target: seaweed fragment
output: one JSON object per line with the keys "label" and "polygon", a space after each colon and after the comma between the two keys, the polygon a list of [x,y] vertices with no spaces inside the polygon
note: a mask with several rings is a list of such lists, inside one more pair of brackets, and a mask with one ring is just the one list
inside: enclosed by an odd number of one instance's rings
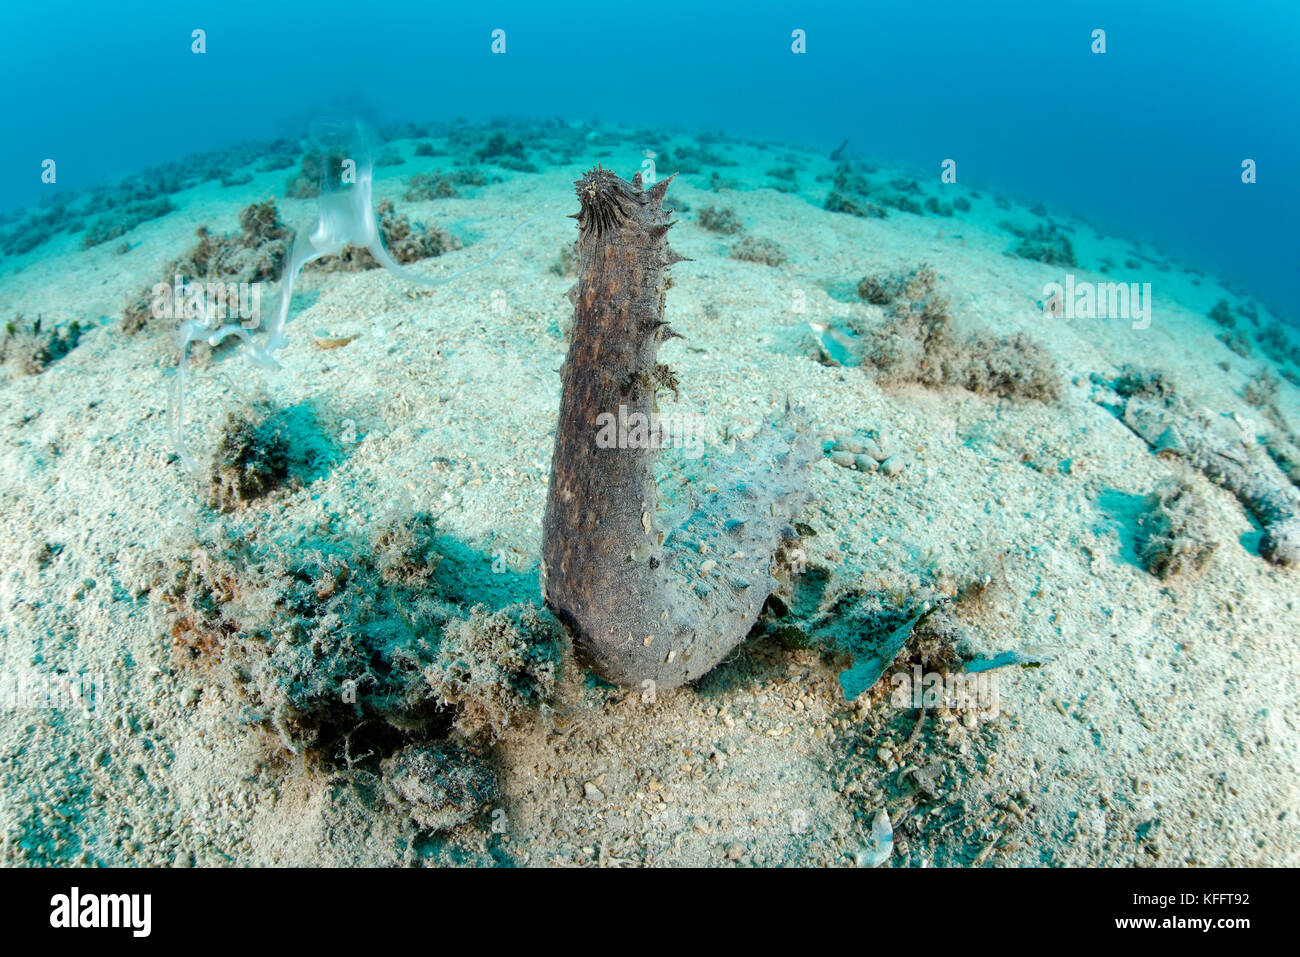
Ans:
{"label": "seaweed fragment", "polygon": [[[165,264],[161,272],[164,287],[178,277],[182,280],[228,284],[248,284],[269,282],[278,276],[292,240],[292,232],[281,220],[274,201],[270,199],[244,207],[239,214],[239,233],[227,235],[214,234],[206,225],[196,229],[197,242],[177,258]],[[129,300],[124,310],[121,327],[128,335],[137,333],[149,326],[156,290],[145,289]]]}
{"label": "seaweed fragment", "polygon": [[288,443],[274,424],[268,421],[266,406],[229,414],[214,457],[209,485],[209,504],[220,511],[231,511],[265,495],[284,481],[288,475]]}
{"label": "seaweed fragment", "polygon": [[1177,476],[1162,483],[1145,498],[1146,510],[1139,520],[1144,536],[1140,554],[1148,571],[1162,579],[1196,572],[1202,569],[1220,543],[1208,531],[1211,525],[1205,503],[1193,484],[1184,476]]}
{"label": "seaweed fragment", "polygon": [[[376,208],[378,230],[384,246],[397,264],[406,265],[428,258],[432,258],[462,247],[460,240],[447,230],[411,222],[406,214],[398,213],[390,200],[384,200]],[[349,244],[336,254],[325,256],[305,265],[303,269],[326,272],[338,271],[351,272],[378,268],[382,265],[369,247]]]}
{"label": "seaweed fragment", "polygon": [[12,366],[22,375],[37,375],[43,372],[52,364],[63,358],[78,345],[84,330],[78,320],[62,327],[46,327],[40,317],[29,323],[20,315],[5,324],[0,340],[0,366]]}
{"label": "seaweed fragment", "polygon": [[726,235],[733,235],[743,230],[743,224],[732,208],[724,207],[719,208],[710,205],[702,208],[697,215],[700,226],[709,231]]}
{"label": "seaweed fragment", "polygon": [[498,797],[495,775],[482,756],[471,750],[447,742],[436,742],[428,745],[410,745],[397,751],[381,763],[381,777],[387,802],[395,808],[406,812],[418,827],[433,832],[444,832],[469,822]]}
{"label": "seaweed fragment", "polygon": [[1213,319],[1219,325],[1229,329],[1235,328],[1236,324],[1236,319],[1232,312],[1229,302],[1225,299],[1219,299],[1208,313],[1209,318]]}
{"label": "seaweed fragment", "polygon": [[1074,248],[1064,229],[1056,224],[1044,223],[1028,231],[1016,230],[1021,240],[1012,253],[1018,257],[1037,261],[1048,265],[1072,267],[1077,265]]}
{"label": "seaweed fragment", "polygon": [[[824,203],[824,208],[829,211],[838,212],[865,218],[886,218],[888,214],[884,197],[869,198],[875,188],[855,165],[846,161],[837,166],[831,189]],[[920,205],[915,205],[915,212],[921,212]]]}
{"label": "seaweed fragment", "polygon": [[958,386],[975,393],[1003,398],[1054,401],[1060,396],[1060,381],[1050,357],[1038,343],[1022,333],[1005,336],[954,333],[947,299],[938,293],[938,277],[933,268],[923,264],[912,270],[882,278],[866,276],[858,284],[859,295],[871,303],[890,307],[886,321],[866,338],[863,362],[885,382],[915,382],[929,387]]}
{"label": "seaweed fragment", "polygon": [[366,726],[372,736],[384,728],[417,743],[454,736],[467,743],[486,743],[539,712],[555,691],[563,657],[560,628],[542,609],[520,604],[491,612],[480,606],[466,612],[459,598],[435,578],[442,555],[432,539],[433,518],[419,511],[384,524],[370,541],[356,541],[322,530],[284,539],[237,530],[224,523],[159,566],[151,587],[162,604],[178,662],[210,676],[241,707],[249,724],[266,726],[290,752],[324,748]]}
{"label": "seaweed fragment", "polygon": [[145,222],[160,218],[172,212],[177,208],[166,195],[131,203],[102,216],[89,227],[83,237],[82,246],[87,249],[119,237]]}
{"label": "seaweed fragment", "polygon": [[495,740],[555,695],[562,664],[562,644],[559,626],[549,614],[531,605],[515,605],[492,613],[482,606],[472,608],[468,617],[452,621],[444,630],[437,658],[424,672],[430,689],[442,703],[457,710],[454,727],[467,740]]}
{"label": "seaweed fragment", "polygon": [[787,255],[778,243],[768,238],[745,236],[732,246],[729,252],[730,258],[742,261],[752,262],[775,267],[781,265],[787,261]]}

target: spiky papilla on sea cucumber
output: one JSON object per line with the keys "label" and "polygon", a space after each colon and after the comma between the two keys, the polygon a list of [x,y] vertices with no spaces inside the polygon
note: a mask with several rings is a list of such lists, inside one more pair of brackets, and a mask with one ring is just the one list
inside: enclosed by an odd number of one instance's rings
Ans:
{"label": "spiky papilla on sea cucumber", "polygon": [[576,308],[568,353],[562,369],[562,393],[543,534],[542,591],[546,602],[573,635],[578,652],[602,677],[622,685],[666,690],[697,678],[715,666],[745,637],[774,588],[773,563],[780,548],[798,537],[789,522],[808,499],[808,467],[819,451],[797,413],[787,411],[785,423],[769,426],[737,452],[713,464],[708,487],[679,517],[659,516],[654,470],[658,442],[625,443],[631,447],[609,447],[600,440],[602,416],[654,416],[658,348],[676,334],[663,319],[669,266],[683,259],[666,244],[671,215],[661,205],[671,177],[643,191],[639,176],[631,184],[599,166],[576,183],[579,200],[578,282],[571,294]]}

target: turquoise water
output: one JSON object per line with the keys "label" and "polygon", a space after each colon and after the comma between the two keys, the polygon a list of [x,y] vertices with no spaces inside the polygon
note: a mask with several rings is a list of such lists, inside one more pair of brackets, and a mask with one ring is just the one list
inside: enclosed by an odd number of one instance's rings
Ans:
{"label": "turquoise water", "polygon": [[[856,152],[938,173],[943,159],[956,159],[961,182],[997,188],[1080,214],[1105,230],[1142,237],[1225,277],[1294,322],[1300,276],[1294,225],[1299,214],[1300,5],[1281,3],[1029,3],[892,5],[751,3],[557,6],[515,2],[457,7],[424,3],[274,5],[237,3],[138,3],[127,9],[90,2],[7,6],[0,13],[0,77],[6,96],[5,147],[0,153],[0,210],[11,210],[194,153],[223,150],[239,142],[298,134],[320,111],[345,109],[373,122],[550,117],[717,129],[831,150],[846,139]],[[1241,163],[1255,160],[1258,181],[1242,184]],[[192,31],[205,30],[206,53],[192,53]],[[57,162],[57,182],[41,182],[45,159]],[[1092,53],[1094,29],[1106,30],[1106,52]],[[806,53],[792,52],[792,31],[804,30]],[[493,53],[493,30],[505,30],[505,52]]]}

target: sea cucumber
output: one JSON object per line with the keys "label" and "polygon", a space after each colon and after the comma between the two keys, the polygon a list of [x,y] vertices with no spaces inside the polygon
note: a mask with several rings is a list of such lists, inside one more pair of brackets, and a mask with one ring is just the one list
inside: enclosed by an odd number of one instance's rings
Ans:
{"label": "sea cucumber", "polygon": [[773,571],[778,552],[798,538],[789,522],[808,499],[807,470],[819,452],[797,412],[787,411],[784,423],[768,426],[738,452],[713,464],[708,487],[677,522],[658,514],[654,466],[658,442],[650,441],[637,448],[602,447],[597,423],[602,414],[653,415],[656,387],[665,377],[656,360],[660,344],[677,335],[663,319],[669,266],[684,259],[667,246],[670,212],[661,205],[671,177],[643,191],[639,175],[631,184],[599,166],[576,183],[579,200],[578,282],[571,294],[575,307],[569,350],[561,372],[562,392],[543,533],[542,590],[544,599],[573,637],[577,651],[601,676],[617,684],[666,690],[698,678],[718,663],[745,637],[777,584]]}
{"label": "sea cucumber", "polygon": [[1144,384],[1158,381],[1154,376],[1135,376],[1130,373],[1111,383],[1097,375],[1092,379],[1099,388],[1094,400],[1108,407],[1125,425],[1148,443],[1154,454],[1164,459],[1185,462],[1200,471],[1211,481],[1230,490],[1264,529],[1259,554],[1276,565],[1300,564],[1300,497],[1277,465],[1251,441],[1247,443],[1240,427],[1226,428],[1222,420],[1195,409],[1177,395],[1164,394]]}

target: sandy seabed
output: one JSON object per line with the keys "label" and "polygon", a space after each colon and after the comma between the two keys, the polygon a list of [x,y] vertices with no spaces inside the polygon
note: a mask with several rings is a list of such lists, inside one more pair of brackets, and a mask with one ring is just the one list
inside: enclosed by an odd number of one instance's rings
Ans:
{"label": "sandy seabed", "polygon": [[[995,584],[965,639],[973,654],[1031,650],[1044,664],[997,669],[997,712],[899,709],[878,694],[845,701],[836,656],[759,634],[696,686],[643,698],[568,671],[562,704],[516,724],[485,750],[499,793],[470,820],[444,832],[421,827],[379,794],[372,755],[289,753],[210,672],[180,662],[152,584],[157,566],[220,520],[171,451],[166,390],[177,363],[171,335],[120,331],[123,303],[192,243],[197,226],[234,232],[241,207],[274,195],[284,221],[301,229],[313,220],[315,201],[283,198],[290,170],[257,171],[240,187],[207,182],[171,197],[179,209],[98,247],[61,234],[30,253],[0,260],[0,314],[91,326],[74,350],[35,376],[6,367],[0,385],[0,655],[6,675],[98,675],[97,710],[8,707],[0,715],[0,860],[7,864],[168,864],[851,865],[871,860],[876,812],[887,810],[895,844],[886,865],[1300,865],[1299,570],[1270,565],[1258,553],[1259,529],[1232,493],[1194,475],[1217,548],[1199,573],[1162,580],[1144,568],[1133,544],[1141,502],[1173,469],[1094,398],[1093,374],[1111,377],[1126,363],[1163,370],[1194,406],[1261,421],[1242,391],[1272,361],[1228,349],[1208,313],[1218,300],[1246,301],[1207,274],[1061,213],[1081,265],[1071,270],[1016,257],[1005,220],[1033,227],[1041,215],[988,189],[926,181],[929,194],[970,200],[969,212],[863,218],[823,209],[835,165],[826,156],[783,145],[727,141],[712,145],[735,164],[678,176],[668,196],[681,207],[672,245],[691,260],[674,266],[666,316],[685,337],[663,347],[680,388],[665,408],[702,417],[712,447],[734,443],[793,402],[826,439],[872,429],[907,458],[899,475],[840,467],[829,456],[814,466],[804,551],[826,594],[892,594],[992,575]],[[536,571],[573,278],[555,265],[574,238],[572,180],[595,161],[630,174],[646,148],[631,132],[607,129],[569,163],[516,172],[447,200],[405,201],[410,176],[449,165],[448,155],[414,156],[412,140],[391,142],[406,162],[377,169],[376,198],[458,235],[465,247],[410,267],[432,276],[481,262],[513,227],[532,218],[497,259],[437,290],[410,286],[381,269],[305,278],[276,375],[253,369],[231,347],[198,364],[186,436],[199,460],[210,458],[228,411],[255,400],[309,409],[315,429],[341,451],[309,481],[250,503],[236,521],[286,533],[323,524],[361,537],[395,512],[425,509],[490,572],[495,562],[509,600],[537,600]],[[1003,335],[1020,331],[1046,348],[1062,379],[1059,401],[1020,401],[915,385],[881,385],[863,368],[828,362],[811,324],[879,326],[885,313],[853,293],[860,278],[932,264],[957,328]],[[1152,320],[1045,318],[1042,287],[1069,271],[1082,280],[1152,282]],[[733,209],[748,236],[775,240],[788,258],[776,266],[729,257],[738,238],[702,228],[698,213],[708,206]],[[1300,389],[1284,377],[1273,401],[1284,421],[1300,422]],[[767,170],[793,166],[798,186],[779,191]],[[319,349],[314,335],[353,339],[343,348]],[[692,135],[666,134],[668,153]]]}

